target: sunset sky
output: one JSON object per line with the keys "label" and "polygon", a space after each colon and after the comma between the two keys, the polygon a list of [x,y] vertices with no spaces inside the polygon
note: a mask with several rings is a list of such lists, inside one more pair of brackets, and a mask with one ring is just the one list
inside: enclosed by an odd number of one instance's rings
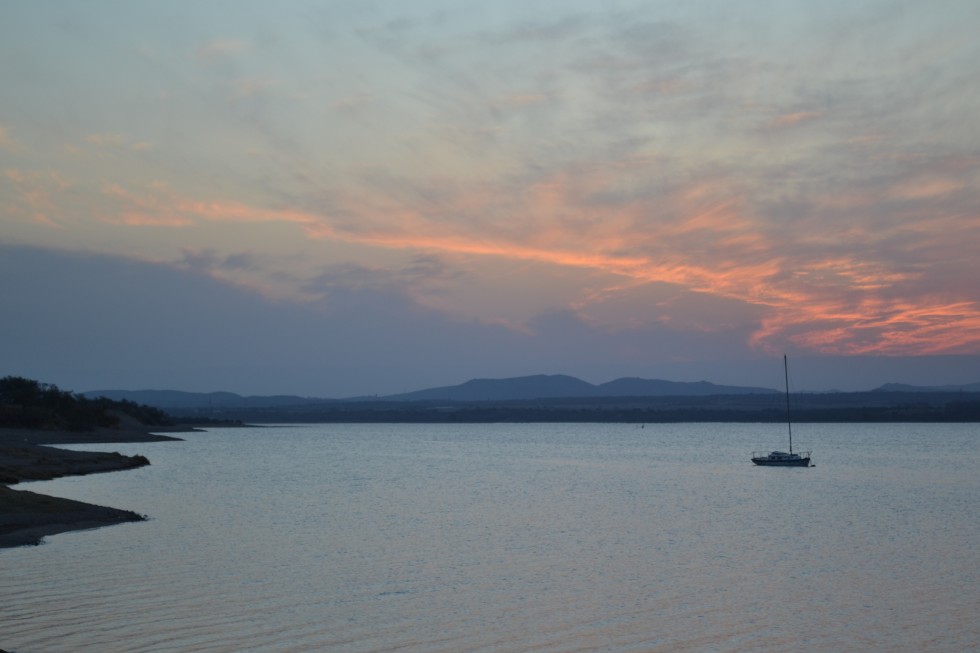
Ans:
{"label": "sunset sky", "polygon": [[801,389],[867,389],[888,381],[930,384],[980,382],[980,1],[515,1],[413,0],[158,2],[5,2],[0,23],[0,375],[19,374],[75,390],[162,388],[335,396],[400,392],[480,378],[563,372],[596,383],[627,376],[779,387],[783,352],[798,362],[793,375]]}

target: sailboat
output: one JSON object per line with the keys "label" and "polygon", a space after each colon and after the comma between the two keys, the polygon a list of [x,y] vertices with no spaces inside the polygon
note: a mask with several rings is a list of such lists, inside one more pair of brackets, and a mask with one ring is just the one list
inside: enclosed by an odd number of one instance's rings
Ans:
{"label": "sailboat", "polygon": [[786,394],[786,416],[789,435],[789,452],[773,451],[768,454],[761,454],[754,452],[751,459],[754,464],[762,466],[787,466],[810,467],[810,451],[794,453],[792,442],[792,426],[790,412],[790,405],[788,375],[788,363],[786,355],[784,355],[784,371]]}

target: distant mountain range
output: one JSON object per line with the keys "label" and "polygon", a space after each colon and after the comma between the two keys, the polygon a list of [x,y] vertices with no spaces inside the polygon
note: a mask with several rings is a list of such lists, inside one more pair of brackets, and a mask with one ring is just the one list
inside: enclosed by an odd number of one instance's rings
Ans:
{"label": "distant mountain range", "polygon": [[680,382],[634,378],[623,378],[597,385],[567,375],[536,375],[503,379],[474,379],[461,384],[386,396],[358,397],[340,400],[283,395],[267,396],[243,396],[228,392],[199,393],[168,390],[98,390],[81,393],[88,397],[105,397],[115,400],[125,400],[165,409],[182,408],[251,408],[293,406],[343,402],[372,401],[410,402],[417,401],[445,401],[456,402],[528,400],[562,398],[591,398],[770,394],[778,391],[765,388],[718,385],[706,381],[692,382]]}
{"label": "distant mountain range", "polygon": [[[433,388],[400,394],[340,399],[313,398],[289,395],[259,396],[243,396],[229,392],[198,393],[169,390],[100,390],[81,393],[88,397],[106,397],[113,400],[124,400],[164,409],[209,409],[216,410],[323,406],[373,402],[489,402],[558,399],[599,399],[641,397],[699,397],[776,394],[782,391],[767,388],[720,385],[705,381],[685,382],[636,378],[623,378],[597,385],[567,375],[534,375],[502,379],[474,379],[458,385]],[[980,383],[951,386],[918,386],[888,383],[868,393],[921,393],[980,392]]]}
{"label": "distant mountain range", "polygon": [[874,391],[877,392],[974,392],[980,392],[980,383],[975,383],[959,385],[927,386],[919,386],[896,383],[889,383],[881,386]]}
{"label": "distant mountain range", "polygon": [[383,399],[391,401],[497,401],[560,398],[637,397],[666,396],[695,396],[775,393],[774,389],[717,385],[706,381],[692,382],[680,382],[634,378],[620,378],[597,386],[574,377],[562,375],[535,375],[503,379],[474,379],[459,385],[442,387],[388,396]]}

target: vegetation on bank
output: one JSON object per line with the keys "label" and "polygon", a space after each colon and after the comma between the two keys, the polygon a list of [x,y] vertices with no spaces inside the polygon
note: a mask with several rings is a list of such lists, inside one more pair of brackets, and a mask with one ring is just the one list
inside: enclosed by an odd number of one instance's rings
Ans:
{"label": "vegetation on bank", "polygon": [[121,415],[128,416],[147,426],[164,426],[173,424],[166,412],[157,408],[142,405],[126,400],[112,400],[105,398],[90,399],[78,394],[61,390],[56,386],[17,376],[0,377],[0,428],[19,428],[49,430],[87,431],[102,427],[110,428],[119,426]]}

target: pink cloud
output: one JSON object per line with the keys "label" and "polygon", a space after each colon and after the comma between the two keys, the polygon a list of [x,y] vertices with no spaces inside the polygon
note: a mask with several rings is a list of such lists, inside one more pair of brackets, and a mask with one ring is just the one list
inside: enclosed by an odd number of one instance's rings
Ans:
{"label": "pink cloud", "polygon": [[193,221],[187,218],[177,215],[151,214],[132,212],[121,212],[119,215],[118,223],[128,226],[143,227],[189,227],[193,225]]}
{"label": "pink cloud", "polygon": [[46,227],[61,227],[59,219],[61,212],[59,200],[63,194],[74,186],[74,182],[55,170],[35,171],[26,171],[16,168],[4,169],[4,177],[10,181],[14,191],[5,206],[11,213],[25,217],[31,221]]}
{"label": "pink cloud", "polygon": [[899,198],[910,199],[928,199],[946,195],[964,188],[965,183],[961,181],[947,178],[925,176],[911,180],[899,186],[892,191],[893,195]]}
{"label": "pink cloud", "polygon": [[[122,203],[117,221],[130,226],[164,225],[188,228],[205,221],[294,225],[310,238],[451,257],[465,267],[467,258],[478,257],[583,270],[597,281],[593,291],[582,290],[573,308],[586,313],[590,304],[616,296],[631,297],[648,284],[668,284],[715,300],[730,313],[733,302],[746,306],[747,314],[764,315],[751,339],[752,346],[777,348],[788,344],[824,353],[869,353],[890,354],[976,352],[980,347],[980,308],[968,290],[938,300],[935,290],[941,280],[915,264],[921,246],[957,252],[974,238],[980,224],[957,215],[918,213],[898,219],[844,223],[839,230],[819,211],[841,212],[872,210],[880,203],[873,195],[855,190],[852,197],[839,205],[817,205],[817,216],[798,221],[790,232],[781,222],[757,215],[749,198],[723,179],[696,181],[652,194],[635,194],[623,177],[643,167],[610,165],[569,170],[543,177],[517,191],[492,183],[455,184],[362,186],[331,196],[331,213],[287,207],[261,207],[238,201],[203,201],[180,197],[165,188],[149,188],[136,195],[114,185],[104,190]],[[907,261],[890,256],[888,246],[911,237]],[[698,324],[710,324],[710,301],[699,306]],[[672,323],[686,324],[680,314]]]}
{"label": "pink cloud", "polygon": [[238,222],[252,223],[265,222],[273,223],[282,222],[309,226],[314,229],[318,228],[323,221],[321,217],[311,213],[290,209],[270,209],[253,207],[240,202],[206,202],[183,200],[177,206],[179,212],[198,216],[213,221]]}
{"label": "pink cloud", "polygon": [[130,227],[160,227],[185,228],[193,225],[193,221],[174,207],[175,194],[165,185],[153,185],[138,192],[134,192],[117,183],[106,183],[102,189],[102,195],[116,202],[116,208],[103,210],[103,221]]}

